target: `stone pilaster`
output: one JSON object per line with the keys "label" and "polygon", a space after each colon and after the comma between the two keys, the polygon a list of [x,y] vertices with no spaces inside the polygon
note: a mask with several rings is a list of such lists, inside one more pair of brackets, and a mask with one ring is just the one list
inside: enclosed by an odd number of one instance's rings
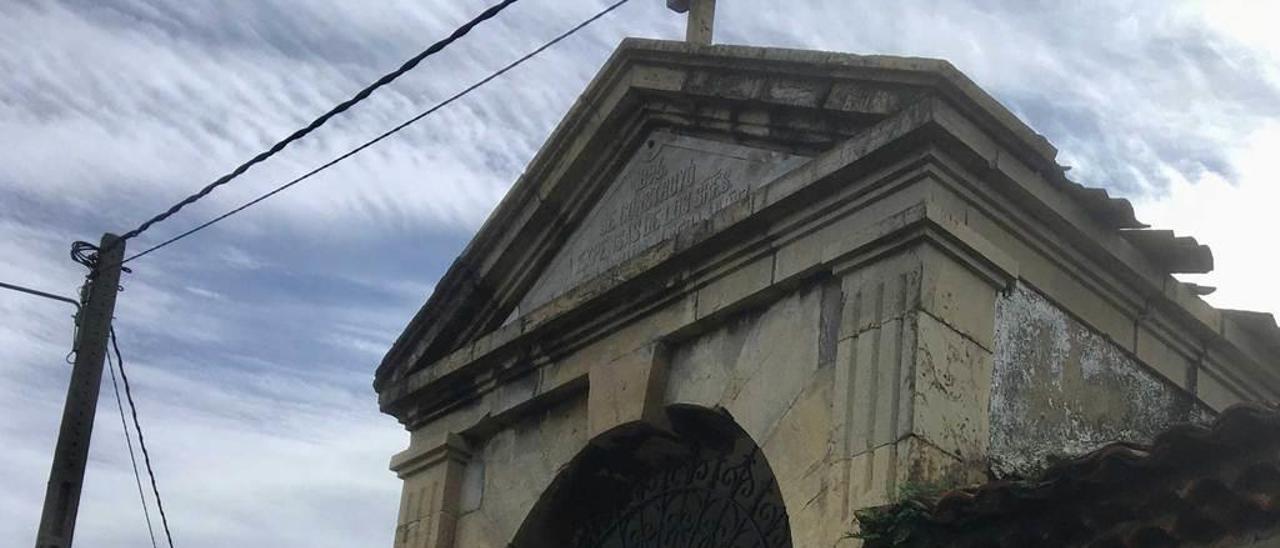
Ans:
{"label": "stone pilaster", "polygon": [[836,456],[831,467],[834,502],[844,532],[853,527],[855,510],[891,502],[908,486],[929,487],[982,481],[989,440],[989,403],[992,375],[991,340],[998,281],[976,274],[956,256],[928,240],[872,263],[848,266],[842,273],[844,312],[836,358],[832,438]]}
{"label": "stone pilaster", "polygon": [[471,456],[464,439],[451,434],[443,444],[424,450],[411,449],[393,458],[391,468],[404,482],[395,539],[394,548],[452,548],[454,544],[454,533],[459,507],[462,477],[467,463]]}

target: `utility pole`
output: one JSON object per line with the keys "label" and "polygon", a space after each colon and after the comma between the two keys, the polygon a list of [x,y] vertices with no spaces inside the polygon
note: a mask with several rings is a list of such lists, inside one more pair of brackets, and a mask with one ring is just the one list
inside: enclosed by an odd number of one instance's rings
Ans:
{"label": "utility pole", "polygon": [[45,497],[35,548],[67,548],[71,546],[83,484],[89,448],[113,314],[118,290],[126,242],[114,234],[104,234],[100,243],[96,264],[85,289],[88,297],[80,312],[78,345]]}

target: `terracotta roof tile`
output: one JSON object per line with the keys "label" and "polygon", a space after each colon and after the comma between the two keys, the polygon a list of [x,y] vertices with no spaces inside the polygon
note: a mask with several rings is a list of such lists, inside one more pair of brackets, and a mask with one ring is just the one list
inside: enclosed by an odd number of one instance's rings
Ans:
{"label": "terracotta roof tile", "polygon": [[[1210,426],[1179,425],[1159,435],[1150,445],[1114,443],[1052,467],[1035,480],[997,481],[975,487],[950,491],[925,502],[926,514],[916,525],[918,546],[1102,546],[1127,547],[1203,545],[1231,545],[1230,541],[1280,529],[1280,408],[1256,404],[1242,404],[1226,409]],[[872,540],[867,547],[885,546]]]}

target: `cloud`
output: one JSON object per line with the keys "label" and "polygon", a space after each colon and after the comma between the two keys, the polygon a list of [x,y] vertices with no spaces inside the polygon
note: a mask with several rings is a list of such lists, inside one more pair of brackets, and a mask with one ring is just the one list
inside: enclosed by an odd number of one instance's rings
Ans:
{"label": "cloud", "polygon": [[1280,186],[1277,182],[1274,154],[1280,147],[1280,121],[1274,121],[1248,137],[1247,147],[1234,151],[1232,163],[1238,167],[1240,177],[1232,181],[1209,173],[1195,179],[1178,178],[1168,194],[1139,202],[1134,206],[1144,219],[1157,226],[1178,228],[1180,233],[1194,236],[1202,243],[1209,245],[1214,252],[1216,269],[1210,274],[1178,276],[1185,280],[1216,287],[1217,291],[1206,298],[1211,304],[1223,308],[1269,311],[1280,316],[1280,292],[1273,289],[1275,273],[1280,270],[1280,257],[1267,248],[1277,232],[1274,209],[1280,202]]}
{"label": "cloud", "polygon": [[845,51],[929,56],[948,59],[1050,139],[1063,153],[1062,160],[1089,184],[1108,187],[1133,197],[1164,194],[1171,181],[1168,170],[1193,179],[1205,171],[1229,178],[1235,176],[1227,157],[1232,140],[1244,137],[1266,119],[1280,116],[1280,84],[1264,76],[1269,69],[1274,74],[1276,62],[1217,26],[1208,25],[1200,8],[1153,0],[1062,2],[1013,0],[893,2],[827,0],[810,4],[732,5],[723,6],[726,40]]}
{"label": "cloud", "polygon": [[[391,544],[399,485],[385,465],[408,438],[392,419],[378,414],[370,385],[374,365],[622,36],[679,37],[683,24],[657,0],[637,0],[533,61],[344,164],[190,239],[131,264],[116,317],[177,544],[185,546],[374,546]],[[0,279],[74,295],[83,271],[65,258],[70,240],[127,230],[315,117],[487,6],[483,0],[348,2],[161,0],[62,1],[13,0],[0,7],[0,221]],[[1230,1],[1172,5],[1156,0],[1069,3],[1010,0],[880,2],[823,0],[790,3],[746,0],[720,3],[718,36],[722,42],[948,58],[1055,143],[1078,179],[1137,199],[1144,219],[1198,236],[1216,247],[1220,305],[1280,310],[1267,265],[1248,242],[1277,198],[1267,152],[1276,148],[1280,103],[1280,49],[1257,6]],[[337,155],[447,97],[605,6],[603,2],[525,0],[298,144],[133,242],[132,252],[201,222]],[[69,370],[63,362],[73,330],[66,305],[2,293],[0,307],[0,436],[11,448],[0,455],[0,543],[31,544]],[[92,546],[136,546],[146,541],[111,394],[103,391],[78,537]]]}

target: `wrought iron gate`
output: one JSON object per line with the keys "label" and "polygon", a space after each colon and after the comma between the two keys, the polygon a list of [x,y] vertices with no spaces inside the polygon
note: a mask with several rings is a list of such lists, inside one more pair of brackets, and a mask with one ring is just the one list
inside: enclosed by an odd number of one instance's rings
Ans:
{"label": "wrought iron gate", "polygon": [[758,448],[752,444],[748,450],[730,453],[698,452],[693,456],[650,471],[643,477],[637,479],[621,503],[612,508],[592,509],[596,517],[577,531],[575,547],[587,548],[791,548],[788,517],[775,481]]}

